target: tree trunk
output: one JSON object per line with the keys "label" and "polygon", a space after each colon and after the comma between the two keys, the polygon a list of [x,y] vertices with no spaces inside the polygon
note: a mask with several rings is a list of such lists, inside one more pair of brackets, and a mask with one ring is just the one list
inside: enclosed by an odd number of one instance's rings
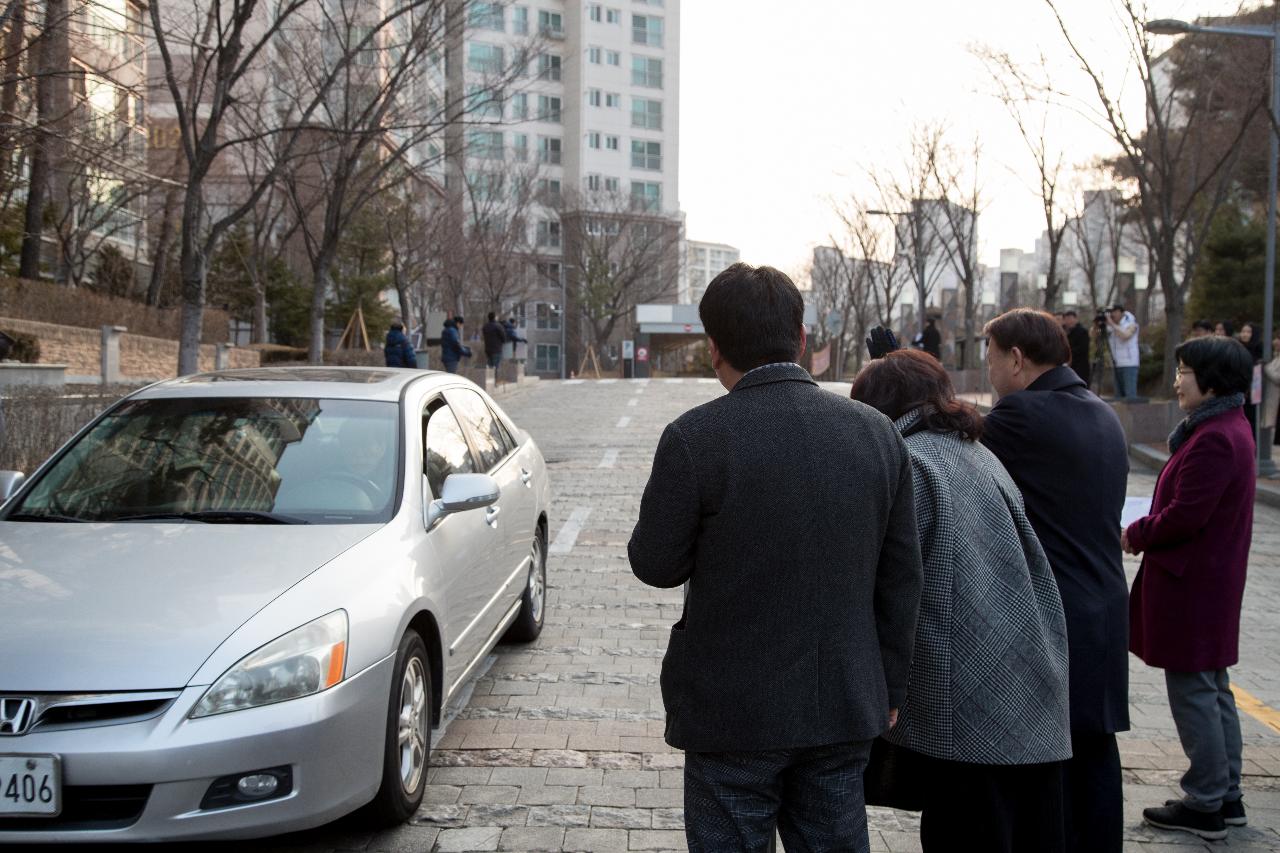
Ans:
{"label": "tree trunk", "polygon": [[265,344],[269,342],[268,307],[266,288],[265,284],[259,280],[255,284],[255,302],[254,306],[252,339],[255,344]]}
{"label": "tree trunk", "polygon": [[25,18],[26,2],[19,0],[14,7],[9,29],[4,42],[5,59],[3,73],[3,81],[0,85],[0,140],[14,147],[0,158],[0,187],[7,191],[13,178],[14,160],[18,149],[17,140],[21,134],[16,116],[19,86],[20,60],[25,48]]}
{"label": "tree trunk", "polygon": [[36,125],[26,206],[23,240],[21,245],[19,275],[24,278],[35,279],[39,277],[46,207],[58,194],[52,186],[55,174],[61,167],[61,132],[68,103],[69,46],[67,40],[67,0],[47,0],[44,24],[41,35],[33,44],[33,59],[38,73],[36,84]]}
{"label": "tree trunk", "polygon": [[1165,299],[1165,309],[1166,329],[1164,353],[1164,363],[1167,374],[1177,362],[1175,351],[1181,340],[1183,320],[1185,307],[1182,293],[1175,279],[1173,254],[1171,250],[1160,262],[1160,280]]}
{"label": "tree trunk", "polygon": [[971,273],[965,286],[963,327],[965,337],[961,369],[971,369],[977,367],[976,323],[976,306],[974,290],[974,274]]}
{"label": "tree trunk", "polygon": [[161,213],[159,234],[156,239],[156,245],[145,304],[153,307],[158,306],[162,296],[173,244],[174,230],[172,226],[173,208],[176,202],[176,189],[166,190]]}
{"label": "tree trunk", "polygon": [[396,273],[395,282],[395,286],[398,296],[401,320],[406,324],[406,332],[410,332],[413,320],[413,311],[408,284],[399,273]]}
{"label": "tree trunk", "polygon": [[324,250],[318,254],[313,264],[313,288],[310,318],[311,335],[308,350],[308,362],[313,365],[322,365],[325,347],[325,303],[330,288],[333,250]]}
{"label": "tree trunk", "polygon": [[182,225],[180,266],[181,272],[181,321],[178,366],[178,375],[187,375],[198,372],[206,287],[207,263],[205,248],[200,241],[200,230],[203,214],[202,180],[190,180],[185,194]]}

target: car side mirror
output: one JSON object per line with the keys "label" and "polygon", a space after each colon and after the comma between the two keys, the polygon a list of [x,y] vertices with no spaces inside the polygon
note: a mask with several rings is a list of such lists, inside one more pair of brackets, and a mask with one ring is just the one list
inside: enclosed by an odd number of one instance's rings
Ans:
{"label": "car side mirror", "polygon": [[440,498],[432,501],[428,504],[426,512],[426,523],[428,530],[448,515],[491,506],[499,500],[500,488],[494,478],[486,474],[453,474],[445,479]]}
{"label": "car side mirror", "polygon": [[0,471],[0,504],[4,503],[19,490],[25,479],[24,473],[19,471],[5,470],[7,471]]}

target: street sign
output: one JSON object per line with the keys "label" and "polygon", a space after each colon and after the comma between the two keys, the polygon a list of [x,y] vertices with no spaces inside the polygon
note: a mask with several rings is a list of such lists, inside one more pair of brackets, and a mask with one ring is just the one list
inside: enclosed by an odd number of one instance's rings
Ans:
{"label": "street sign", "polygon": [[840,332],[843,320],[841,313],[837,310],[831,310],[827,315],[825,319],[825,326],[829,334],[834,336]]}
{"label": "street sign", "polygon": [[645,347],[639,347],[636,351],[636,360],[640,362],[649,362],[649,350]]}
{"label": "street sign", "polygon": [[623,359],[629,360],[634,358],[634,340],[622,340],[622,355]]}

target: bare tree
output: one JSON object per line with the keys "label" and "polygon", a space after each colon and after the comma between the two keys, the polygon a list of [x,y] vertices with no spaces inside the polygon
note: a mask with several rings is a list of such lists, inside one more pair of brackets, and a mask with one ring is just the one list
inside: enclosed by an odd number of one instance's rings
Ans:
{"label": "bare tree", "polygon": [[[271,5],[258,0],[202,0],[179,10],[157,2],[149,6],[153,42],[163,73],[164,87],[179,130],[182,178],[185,182],[179,231],[182,314],[178,371],[183,375],[197,370],[209,259],[223,234],[261,203],[326,102],[335,83],[364,50],[372,47],[379,28],[370,28],[358,42],[321,66],[304,91],[292,86],[285,94],[273,88],[272,64],[278,61],[276,52],[293,41],[283,35],[296,25],[304,32],[303,17],[319,5],[307,0],[285,0]],[[241,146],[260,146],[273,152],[266,172],[219,185],[218,172],[227,168],[227,154]],[[406,3],[402,15],[418,6]]]}
{"label": "bare tree", "polygon": [[940,194],[940,207],[945,226],[941,241],[943,249],[955,273],[963,293],[962,306],[964,340],[960,368],[965,369],[978,367],[976,314],[981,288],[981,267],[978,257],[977,222],[985,202],[980,176],[981,150],[980,140],[975,140],[971,148],[961,154],[944,147],[933,161],[935,183]]}
{"label": "bare tree", "polygon": [[1062,284],[1062,273],[1059,260],[1067,230],[1068,218],[1063,208],[1064,157],[1060,149],[1054,145],[1049,126],[1048,93],[1053,91],[1047,58],[1042,54],[1034,67],[1028,68],[1015,61],[1009,53],[982,45],[970,49],[983,63],[996,87],[996,94],[1015,124],[1036,169],[1036,195],[1041,205],[1048,253],[1043,305],[1046,309],[1054,310]]}
{"label": "bare tree", "polygon": [[893,260],[894,249],[876,218],[867,213],[867,204],[854,197],[845,204],[836,206],[835,211],[844,226],[844,233],[839,238],[833,237],[831,243],[844,253],[862,264],[866,282],[868,326],[876,324],[890,325],[904,289],[910,280],[905,269]]}
{"label": "bare tree", "polygon": [[[1061,13],[1060,0],[1043,0],[1054,15],[1065,42],[1098,96],[1090,115],[1113,139],[1121,152],[1115,163],[1117,176],[1134,186],[1136,220],[1149,247],[1165,303],[1166,327],[1165,362],[1173,363],[1173,351],[1181,340],[1186,295],[1213,218],[1228,195],[1244,139],[1263,105],[1264,92],[1260,86],[1244,108],[1227,115],[1217,108],[1211,85],[1187,86],[1186,81],[1214,71],[1206,53],[1188,49],[1171,56],[1158,56],[1143,25],[1149,18],[1147,6],[1138,0],[1115,0],[1115,12],[1128,39],[1129,73],[1141,83],[1145,107],[1145,127],[1135,127],[1121,107],[1122,88],[1108,80]],[[1173,69],[1161,65],[1172,60],[1177,64]]]}
{"label": "bare tree", "polygon": [[680,266],[679,247],[683,232],[682,220],[638,204],[631,196],[618,192],[566,192],[562,194],[558,220],[541,220],[537,243],[550,246],[563,240],[567,296],[568,346],[573,356],[581,357],[583,333],[597,352],[608,344],[618,324],[640,304],[675,296]]}
{"label": "bare tree", "polygon": [[[870,310],[872,292],[870,266],[874,263],[849,256],[832,235],[830,245],[815,247],[808,271],[808,275],[815,298],[820,320],[820,340],[815,342],[815,347],[825,340],[829,340],[834,350],[832,362],[834,379],[840,380],[851,353],[855,360],[855,371],[863,365],[862,343],[874,317]],[[834,315],[839,317],[838,327],[833,331],[826,326],[827,318]]]}
{"label": "bare tree", "polygon": [[923,329],[930,298],[949,265],[938,257],[944,252],[944,237],[935,204],[938,189],[935,178],[936,164],[941,153],[945,132],[940,124],[920,124],[911,129],[908,151],[900,169],[896,171],[873,169],[867,172],[879,195],[881,211],[895,218],[895,243],[894,262],[904,266],[914,284],[918,327]]}

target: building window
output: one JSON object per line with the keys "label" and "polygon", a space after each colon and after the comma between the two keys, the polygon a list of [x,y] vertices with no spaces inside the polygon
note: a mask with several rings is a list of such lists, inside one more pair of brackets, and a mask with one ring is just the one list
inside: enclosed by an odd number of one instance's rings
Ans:
{"label": "building window", "polygon": [[469,85],[468,89],[467,110],[472,118],[501,120],[503,112],[502,102],[500,93],[490,87],[481,85]]}
{"label": "building window", "polygon": [[468,147],[470,155],[479,159],[504,160],[503,143],[503,132],[497,132],[472,130],[468,134]]}
{"label": "building window", "polygon": [[535,372],[558,372],[560,368],[560,345],[537,343],[535,347],[535,361],[534,368]]}
{"label": "building window", "polygon": [[544,80],[561,81],[561,56],[553,54],[540,54],[538,60],[538,78]]}
{"label": "building window", "polygon": [[632,127],[656,130],[662,130],[662,102],[654,100],[639,98],[632,98]]}
{"label": "building window", "polygon": [[517,35],[527,35],[529,31],[529,11],[527,7],[523,6],[517,6],[512,8],[513,26],[513,33]]}
{"label": "building window", "polygon": [[466,180],[473,202],[486,202],[500,200],[503,196],[503,177],[502,173],[474,172],[466,174]]}
{"label": "building window", "polygon": [[542,121],[558,123],[561,121],[561,98],[543,95],[538,95],[538,118]]}
{"label": "building window", "polygon": [[599,4],[590,4],[588,7],[590,21],[600,23],[603,19],[603,7]]}
{"label": "building window", "polygon": [[616,151],[620,150],[620,141],[618,136],[614,135],[607,135],[605,138],[605,145],[606,149]]}
{"label": "building window", "polygon": [[615,9],[611,8],[606,10],[606,22],[610,24],[620,24],[622,19],[622,13],[620,9]]}
{"label": "building window", "polygon": [[528,95],[525,93],[518,93],[511,96],[511,118],[514,120],[523,120],[528,119],[529,115],[528,102]]}
{"label": "building window", "polygon": [[589,148],[594,149],[601,149],[601,140],[602,138],[600,133],[592,131],[587,133],[587,143]]}
{"label": "building window", "polygon": [[599,191],[601,187],[601,176],[598,174],[588,174],[586,177],[586,186],[589,191]]}
{"label": "building window", "polygon": [[478,2],[478,0],[472,0],[469,7],[469,23],[471,27],[500,31],[504,31],[504,5],[499,2]]}
{"label": "building window", "polygon": [[588,89],[588,102],[591,107],[600,107],[602,104],[602,91],[598,89]]}
{"label": "building window", "polygon": [[661,199],[661,183],[651,182],[631,181],[631,192],[632,206],[637,209],[653,211],[660,209]]}
{"label": "building window", "polygon": [[468,69],[476,72],[497,74],[503,69],[503,49],[497,46],[474,42],[469,45],[468,56]]}
{"label": "building window", "polygon": [[661,143],[652,141],[632,140],[631,145],[631,164],[633,168],[649,170],[661,170]]}
{"label": "building window", "polygon": [[558,165],[561,163],[561,139],[557,137],[544,137],[539,137],[539,162],[547,164]]}
{"label": "building window", "polygon": [[542,178],[538,180],[538,193],[541,199],[544,203],[555,204],[559,203],[561,196],[561,181],[557,179]]}
{"label": "building window", "polygon": [[538,11],[538,25],[539,33],[545,36],[560,38],[564,35],[562,16],[560,13],[555,13],[543,10]]}
{"label": "building window", "polygon": [[[558,331],[561,327],[561,312],[558,306],[552,303],[538,302],[535,307],[535,328],[539,331]],[[558,273],[558,265],[548,265],[556,268]]]}
{"label": "building window", "polygon": [[633,44],[655,47],[663,47],[663,19],[652,15],[636,15],[632,14],[632,40]]}
{"label": "building window", "polygon": [[513,159],[519,162],[525,162],[528,158],[528,135],[523,133],[515,133],[512,138],[513,142],[512,150],[513,154]]}
{"label": "building window", "polygon": [[620,66],[620,59],[621,55],[619,51],[609,50],[606,53],[606,61],[608,65],[617,67]]}
{"label": "building window", "polygon": [[605,100],[605,106],[608,108],[620,108],[621,104],[621,95],[618,93],[606,93]]}
{"label": "building window", "polygon": [[620,186],[620,180],[616,177],[604,177],[604,191],[610,193],[618,193]]}
{"label": "building window", "polygon": [[539,262],[535,264],[536,274],[544,281],[558,286],[561,282],[561,264],[553,262]]}
{"label": "building window", "polygon": [[587,54],[589,63],[598,65],[602,63],[602,48],[593,46],[588,48]]}
{"label": "building window", "polygon": [[663,63],[661,59],[632,56],[632,85],[661,89],[663,85]]}

